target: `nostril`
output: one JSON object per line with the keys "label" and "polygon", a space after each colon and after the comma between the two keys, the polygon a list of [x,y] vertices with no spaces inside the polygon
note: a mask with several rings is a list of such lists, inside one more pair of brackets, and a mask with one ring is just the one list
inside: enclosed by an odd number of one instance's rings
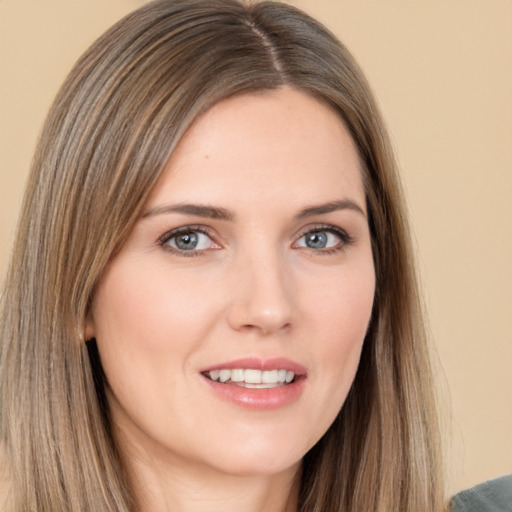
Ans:
{"label": "nostril", "polygon": [[259,307],[257,303],[253,302],[252,304],[233,304],[230,309],[229,314],[229,322],[232,328],[239,331],[259,333],[261,335],[266,336],[279,331],[288,331],[292,328],[291,315],[291,309],[288,307],[283,307],[271,309],[267,307]]}
{"label": "nostril", "polygon": [[283,268],[283,261],[273,261],[275,254],[266,252],[256,259],[253,253],[250,258],[250,264],[237,267],[239,271],[234,271],[231,277],[233,281],[233,290],[232,301],[229,307],[229,321],[232,328],[238,331],[255,332],[265,336],[283,330],[289,330],[292,325],[292,314],[294,310],[294,297],[290,291],[288,271]]}

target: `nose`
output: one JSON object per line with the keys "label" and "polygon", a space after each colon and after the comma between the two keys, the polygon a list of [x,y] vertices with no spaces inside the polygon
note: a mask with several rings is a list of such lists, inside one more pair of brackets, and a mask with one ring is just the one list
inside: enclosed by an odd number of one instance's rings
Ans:
{"label": "nose", "polygon": [[264,256],[252,255],[239,261],[235,270],[232,274],[233,293],[228,315],[230,326],[237,331],[254,332],[264,336],[285,331],[291,327],[294,308],[293,304],[290,273],[287,268],[286,262],[276,254]]}

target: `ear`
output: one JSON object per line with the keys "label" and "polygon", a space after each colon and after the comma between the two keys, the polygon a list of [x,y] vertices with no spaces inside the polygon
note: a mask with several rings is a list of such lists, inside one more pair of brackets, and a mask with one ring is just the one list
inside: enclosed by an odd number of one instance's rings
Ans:
{"label": "ear", "polygon": [[93,314],[89,311],[86,318],[84,337],[85,342],[91,340],[89,339],[95,338],[95,330],[94,321],[92,315]]}

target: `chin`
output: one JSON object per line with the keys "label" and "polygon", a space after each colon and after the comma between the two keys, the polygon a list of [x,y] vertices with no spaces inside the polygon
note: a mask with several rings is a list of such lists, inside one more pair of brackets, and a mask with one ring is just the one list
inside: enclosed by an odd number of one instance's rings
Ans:
{"label": "chin", "polygon": [[228,475],[243,477],[264,477],[273,476],[285,473],[289,473],[293,476],[301,466],[302,458],[295,460],[283,460],[280,458],[260,455],[259,457],[249,460],[245,460],[241,457],[231,461],[224,460],[221,466],[216,465],[215,470]]}
{"label": "chin", "polygon": [[312,447],[303,440],[295,439],[289,437],[272,438],[272,434],[266,435],[258,435],[248,436],[243,439],[234,439],[225,449],[219,450],[223,453],[212,453],[211,466],[227,474],[242,476],[268,476],[290,471],[295,473],[300,466],[304,454]]}

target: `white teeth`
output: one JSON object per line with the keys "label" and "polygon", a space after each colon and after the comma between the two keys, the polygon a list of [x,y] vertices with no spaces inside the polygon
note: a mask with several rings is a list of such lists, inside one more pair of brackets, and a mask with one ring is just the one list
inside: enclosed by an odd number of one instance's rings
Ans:
{"label": "white teeth", "polygon": [[261,382],[264,383],[274,384],[278,382],[278,370],[273,370],[269,371],[263,371],[261,377]]}
{"label": "white teeth", "polygon": [[246,383],[245,382],[244,387],[248,388],[261,389],[272,388],[277,387],[277,385],[268,383],[268,384],[263,383],[259,384],[254,384]]}
{"label": "white teeth", "polygon": [[214,371],[210,371],[210,378],[215,381],[219,379],[220,374],[220,370],[212,370]]}
{"label": "white teeth", "polygon": [[222,369],[209,371],[208,374],[211,380],[223,383],[230,381],[234,383],[241,383],[250,388],[267,388],[292,382],[295,377],[294,371],[283,369],[266,370],[264,371],[253,369]]}
{"label": "white teeth", "polygon": [[220,377],[220,382],[224,383],[225,382],[231,378],[231,370],[223,369],[220,371],[219,379]]}
{"label": "white teeth", "polygon": [[261,384],[261,380],[262,372],[261,370],[256,370],[248,369],[244,371],[245,375],[245,382],[251,384]]}
{"label": "white teeth", "polygon": [[240,369],[233,369],[235,370],[231,370],[231,380],[234,382],[240,382],[244,381],[244,370]]}

